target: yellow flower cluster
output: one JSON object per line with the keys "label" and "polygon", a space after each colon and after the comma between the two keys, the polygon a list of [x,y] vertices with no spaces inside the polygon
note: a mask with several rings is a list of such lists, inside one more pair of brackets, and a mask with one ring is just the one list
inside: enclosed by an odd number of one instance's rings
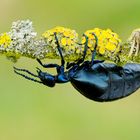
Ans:
{"label": "yellow flower cluster", "polygon": [[0,45],[1,45],[5,46],[3,47],[6,48],[10,45],[11,41],[11,40],[10,36],[6,33],[2,33],[4,34],[0,35]]}
{"label": "yellow flower cluster", "polygon": [[42,35],[44,39],[45,37],[46,43],[47,41],[47,46],[51,46],[54,49],[56,49],[56,44],[57,46],[54,33],[56,33],[56,35],[58,39],[60,45],[64,51],[64,52],[68,52],[66,53],[71,54],[73,52],[74,54],[78,40],[78,35],[75,30],[72,30],[68,28],[61,27],[57,26],[59,27],[56,27],[52,29],[48,30],[44,33]]}
{"label": "yellow flower cluster", "polygon": [[[90,50],[94,50],[95,38],[93,34],[93,33],[97,36],[98,40],[98,44],[97,51],[99,54],[104,55],[104,54],[109,52],[112,53],[116,53],[120,50],[120,46],[121,40],[120,40],[118,35],[110,30],[111,29],[103,30],[98,28],[94,28],[96,29],[86,31],[85,34],[88,38],[89,39],[88,44],[88,46]],[[83,44],[85,42],[85,38],[83,36],[82,41]]]}

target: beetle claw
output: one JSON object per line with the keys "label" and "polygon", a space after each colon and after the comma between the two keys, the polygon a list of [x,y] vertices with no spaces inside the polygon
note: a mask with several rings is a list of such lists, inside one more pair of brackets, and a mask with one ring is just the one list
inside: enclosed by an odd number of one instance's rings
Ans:
{"label": "beetle claw", "polygon": [[42,71],[37,67],[36,66],[37,72],[38,73]]}

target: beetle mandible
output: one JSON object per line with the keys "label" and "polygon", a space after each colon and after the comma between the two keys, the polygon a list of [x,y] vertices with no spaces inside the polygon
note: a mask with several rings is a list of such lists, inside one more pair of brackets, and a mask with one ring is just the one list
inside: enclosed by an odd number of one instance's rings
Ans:
{"label": "beetle mandible", "polygon": [[[96,41],[92,55],[91,61],[85,61],[85,58],[88,46],[87,47],[88,41],[88,36],[84,35],[86,39],[83,56],[82,55],[82,59],[78,60],[74,63],[71,63],[67,64],[67,69],[65,72],[65,62],[61,49],[58,38],[56,33],[54,33],[58,51],[60,55],[61,59],[61,65],[55,64],[42,64],[42,63],[38,58],[37,60],[42,67],[47,68],[56,68],[57,72],[57,75],[52,75],[46,72],[42,72],[39,68],[37,68],[37,72],[38,74],[36,75],[25,69],[21,69],[14,67],[14,72],[19,75],[29,80],[43,84],[49,87],[54,87],[56,83],[65,83],[70,81],[74,88],[80,92],[81,94],[90,99],[96,101],[100,102],[104,102],[111,101],[126,97],[127,96],[135,92],[140,86],[140,64],[133,64],[135,63],[126,64],[125,66],[121,67],[111,63],[102,63],[105,61],[99,60],[95,60],[96,50],[98,44],[98,40],[97,36],[93,33],[94,36]],[[27,76],[19,72],[25,72],[33,76],[34,77],[41,79],[39,80],[35,79]]]}

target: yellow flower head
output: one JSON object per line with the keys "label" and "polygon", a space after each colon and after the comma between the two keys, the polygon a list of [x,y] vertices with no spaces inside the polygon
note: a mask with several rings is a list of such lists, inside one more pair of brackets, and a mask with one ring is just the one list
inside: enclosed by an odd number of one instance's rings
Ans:
{"label": "yellow flower head", "polygon": [[67,45],[67,41],[66,38],[62,38],[61,40],[61,44],[64,46]]}
{"label": "yellow flower head", "polygon": [[[72,50],[73,52],[73,54],[76,50],[78,39],[78,35],[75,30],[71,30],[71,29],[58,26],[54,28],[49,30],[42,34],[42,36],[47,43],[48,46],[53,47],[51,48],[57,51],[57,47],[55,46],[57,46],[55,36],[56,33],[56,37],[57,36],[60,47],[62,47],[64,51],[70,52],[70,54]],[[55,41],[55,45],[54,43]]]}
{"label": "yellow flower head", "polygon": [[[95,36],[94,38],[93,33],[97,36],[98,40],[97,53],[101,54],[102,55],[106,53],[107,52],[111,54],[111,53],[115,53],[119,51],[120,46],[119,46],[121,42],[121,40],[120,40],[118,35],[110,30],[111,29],[103,30],[98,28],[94,28],[96,29],[86,31],[85,34],[88,38],[88,48],[91,50],[93,50],[95,42]],[[82,42],[82,43],[86,41],[85,40],[83,37]]]}
{"label": "yellow flower head", "polygon": [[4,34],[0,35],[0,45],[3,45],[4,47],[5,48],[9,46],[11,42],[11,38],[10,37],[7,33],[2,33]]}

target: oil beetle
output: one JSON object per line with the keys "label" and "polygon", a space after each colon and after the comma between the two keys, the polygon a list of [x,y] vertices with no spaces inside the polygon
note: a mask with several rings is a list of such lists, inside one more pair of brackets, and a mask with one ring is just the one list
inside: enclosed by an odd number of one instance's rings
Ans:
{"label": "oil beetle", "polygon": [[[87,47],[88,41],[88,36],[84,35],[86,39],[83,56],[82,59],[78,60],[74,63],[71,63],[67,64],[67,71],[65,71],[65,63],[64,58],[62,54],[61,48],[58,40],[57,35],[55,32],[55,37],[58,51],[61,57],[61,65],[55,64],[42,64],[42,63],[38,58],[37,60],[42,67],[47,68],[56,68],[57,72],[57,75],[52,75],[46,72],[42,72],[38,67],[37,70],[38,75],[36,75],[32,73],[27,70],[14,67],[14,71],[15,73],[24,77],[29,80],[43,84],[50,87],[54,87],[56,82],[57,83],[65,83],[70,81],[74,88],[80,92],[81,94],[90,99],[96,101],[100,102],[104,102],[111,101],[126,97],[127,96],[135,92],[140,86],[140,64],[133,64],[135,63],[128,64],[124,65],[126,66],[121,67],[111,63],[103,63],[104,61],[99,60],[95,60],[96,50],[98,42],[98,39],[95,34],[93,34],[95,38],[96,42],[94,48],[91,61],[84,61],[86,54],[88,46]],[[40,81],[36,79],[32,78],[29,77],[19,72],[25,72],[35,77],[40,79]]]}

